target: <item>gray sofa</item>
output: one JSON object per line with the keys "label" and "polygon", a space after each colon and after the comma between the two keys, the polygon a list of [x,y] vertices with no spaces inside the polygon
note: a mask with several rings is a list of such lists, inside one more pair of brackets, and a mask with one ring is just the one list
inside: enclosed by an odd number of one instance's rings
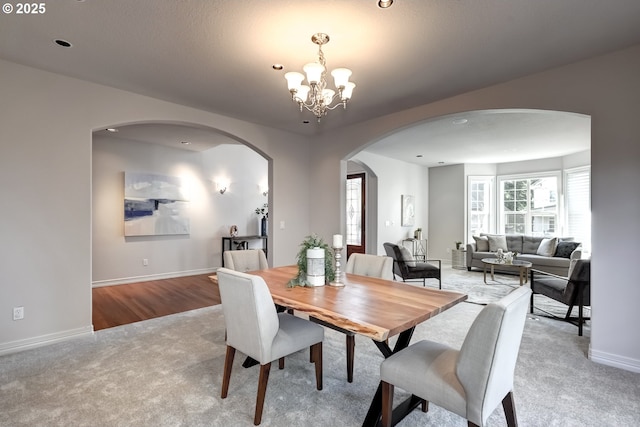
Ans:
{"label": "gray sofa", "polygon": [[[520,235],[502,235],[482,234],[474,237],[474,242],[467,243],[466,250],[466,261],[469,272],[473,267],[484,269],[483,258],[496,258],[497,248],[502,248],[504,252],[518,252],[516,259],[531,262],[534,269],[562,276],[567,278],[571,259],[578,259],[582,256],[580,243],[574,242],[572,238],[557,238],[539,237]],[[498,266],[494,266],[496,271],[513,273],[513,269],[502,269]]]}

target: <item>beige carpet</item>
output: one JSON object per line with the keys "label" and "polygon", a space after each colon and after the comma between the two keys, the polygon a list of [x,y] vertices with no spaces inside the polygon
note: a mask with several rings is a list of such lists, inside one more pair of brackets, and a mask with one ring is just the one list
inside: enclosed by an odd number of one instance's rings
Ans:
{"label": "beige carpet", "polygon": [[[150,426],[252,426],[258,368],[242,369],[242,356],[237,354],[228,399],[219,398],[224,356],[224,321],[220,305],[100,331],[91,339],[82,339],[0,357],[0,426]],[[592,363],[586,357],[591,329],[585,328],[585,336],[577,337],[577,327],[564,322],[536,315],[528,315],[515,377],[515,397],[520,426],[635,426],[640,424],[640,375]],[[324,350],[324,391],[315,391],[313,365],[308,362],[308,352],[300,352],[287,359],[286,370],[272,369],[262,426],[357,426],[361,424],[378,382],[379,365],[382,357],[371,340],[356,337],[355,380],[352,384],[346,382],[344,335],[327,329]],[[431,339],[458,346],[482,305],[462,303],[418,326],[412,340]],[[399,425],[404,426],[467,426],[464,420],[433,405],[428,414],[416,410]],[[504,417],[500,407],[489,418],[488,427],[505,426]]]}

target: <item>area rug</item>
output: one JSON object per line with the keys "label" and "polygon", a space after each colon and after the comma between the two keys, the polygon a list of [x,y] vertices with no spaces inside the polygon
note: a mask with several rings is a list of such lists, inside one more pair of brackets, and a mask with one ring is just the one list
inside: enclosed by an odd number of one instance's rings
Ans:
{"label": "area rug", "polygon": [[[463,293],[468,295],[467,303],[485,305],[500,299],[512,291],[519,286],[519,280],[518,276],[495,274],[493,280],[488,279],[485,285],[482,272],[473,270],[470,272],[466,270],[459,270],[448,267],[442,267],[442,289],[452,291]],[[428,280],[426,285],[431,287],[437,286],[437,281],[433,280]],[[421,285],[421,283],[416,282],[412,283]]]}
{"label": "area rug", "polygon": [[[74,340],[0,357],[0,427],[68,426],[81,427],[135,426],[140,427],[252,427],[258,378],[257,368],[245,369],[241,367],[243,356],[236,355],[228,398],[220,399],[225,349],[224,335],[225,325],[220,305],[98,331],[93,337]],[[544,318],[534,321],[528,315],[516,370],[515,389],[518,420],[522,426],[551,426],[584,427],[635,426],[640,424],[640,392],[638,375],[591,362],[586,358],[589,342],[589,331],[579,338],[573,325]],[[371,340],[357,335],[353,384],[346,381],[344,335],[327,328],[323,348],[324,386],[322,392],[315,389],[313,368],[306,350],[287,358],[285,369],[271,368],[262,427],[331,427],[338,426],[353,427],[361,425],[379,380],[379,367],[383,357]],[[419,325],[414,332],[413,342],[428,339],[459,347],[482,306],[462,303]],[[464,427],[467,421],[433,404],[427,414],[417,410],[402,421],[402,427],[436,426]],[[486,427],[504,427],[503,409],[498,408],[489,417]],[[395,394],[400,398],[407,395],[398,389]]]}

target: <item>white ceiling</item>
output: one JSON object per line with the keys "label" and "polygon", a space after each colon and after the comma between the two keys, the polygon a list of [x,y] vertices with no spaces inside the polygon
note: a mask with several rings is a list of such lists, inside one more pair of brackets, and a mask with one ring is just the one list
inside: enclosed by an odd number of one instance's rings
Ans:
{"label": "white ceiling", "polygon": [[[46,3],[46,13],[39,15],[0,14],[0,58],[7,60],[293,132],[310,135],[356,123],[640,43],[640,0],[396,0],[390,9],[378,9],[376,0],[85,0],[58,0]],[[309,39],[316,32],[327,32],[332,39],[324,49],[329,70],[341,66],[351,67],[356,88],[349,109],[333,111],[318,125],[309,113],[300,113],[290,100],[283,74],[315,59],[317,48]],[[74,45],[66,49],[55,44],[53,39],[65,39]],[[273,71],[273,63],[284,64],[284,71]]]}

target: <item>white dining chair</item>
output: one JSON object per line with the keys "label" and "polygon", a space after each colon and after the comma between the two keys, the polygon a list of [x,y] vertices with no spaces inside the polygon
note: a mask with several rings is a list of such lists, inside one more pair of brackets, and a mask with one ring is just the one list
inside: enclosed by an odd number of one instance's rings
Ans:
{"label": "white dining chair", "polygon": [[513,427],[517,425],[513,392],[514,372],[525,322],[531,289],[520,286],[498,302],[487,305],[478,315],[467,334],[460,351],[443,344],[426,340],[415,343],[384,360],[380,367],[382,391],[382,426],[391,426],[394,387],[399,387],[423,400],[423,411],[427,412],[429,401],[468,420],[468,426],[485,426],[486,420],[502,401],[508,426]]}
{"label": "white dining chair", "polygon": [[345,272],[360,275],[380,278],[388,280],[394,280],[393,269],[393,258],[386,256],[382,256],[367,254],[353,253],[348,259],[345,268]]}
{"label": "white dining chair", "polygon": [[310,347],[315,365],[316,388],[322,391],[322,344],[324,337],[324,328],[309,321],[286,313],[277,313],[272,297],[266,284],[262,278],[233,270],[222,268],[217,271],[218,282],[226,326],[226,352],[221,397],[226,398],[228,393],[233,362],[236,350],[256,360],[260,365],[257,396],[254,419],[254,424],[259,425],[261,421],[270,369],[272,361],[279,360],[280,369],[284,368],[284,357]]}
{"label": "white dining chair", "polygon": [[244,272],[259,270],[268,268],[268,263],[264,251],[260,249],[248,249],[246,250],[228,250],[223,253],[224,267],[232,270]]}

